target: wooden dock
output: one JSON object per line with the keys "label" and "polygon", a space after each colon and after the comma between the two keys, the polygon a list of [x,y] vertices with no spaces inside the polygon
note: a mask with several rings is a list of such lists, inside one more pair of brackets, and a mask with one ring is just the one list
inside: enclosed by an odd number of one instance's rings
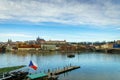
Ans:
{"label": "wooden dock", "polygon": [[55,72],[53,73],[56,75],[58,75],[66,72],[80,68],[80,66],[71,66],[69,67],[64,67],[64,69],[58,70]]}
{"label": "wooden dock", "polygon": [[68,66],[70,67],[65,67],[62,69],[57,70],[53,72],[52,73],[52,74],[57,75],[67,72],[72,71],[70,70],[74,70],[80,68],[80,66]]}
{"label": "wooden dock", "polygon": [[69,66],[62,68],[64,69],[59,69],[55,71],[51,72],[48,72],[48,76],[47,80],[58,80],[58,75],[63,73],[68,72],[72,70],[74,70],[80,68],[80,66],[70,66],[68,67]]}

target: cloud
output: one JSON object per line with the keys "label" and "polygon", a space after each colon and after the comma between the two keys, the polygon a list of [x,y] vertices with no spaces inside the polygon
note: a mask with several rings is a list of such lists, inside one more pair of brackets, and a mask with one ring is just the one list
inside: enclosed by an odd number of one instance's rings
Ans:
{"label": "cloud", "polygon": [[82,0],[0,0],[0,21],[4,21],[3,22],[12,20],[19,21],[23,21],[35,23],[49,22],[53,22],[65,24],[75,24],[79,25],[83,24],[92,25],[100,25],[105,26],[112,25],[119,26],[120,18],[120,1],[118,0]]}
{"label": "cloud", "polygon": [[[41,36],[47,40],[51,40],[51,36],[52,38],[53,36],[54,40],[67,40],[69,42],[78,42],[82,41],[80,42],[86,41],[84,42],[88,41],[92,42],[99,41],[110,41],[111,39],[111,41],[115,40],[119,40],[119,36],[114,33],[112,34],[101,32],[103,33],[96,33],[92,32],[94,33],[88,32],[84,33],[80,33],[70,34],[69,35],[66,33],[63,34],[63,33],[54,34],[54,35],[50,33],[50,34],[46,36],[46,35]],[[104,38],[103,36],[104,34]]]}
{"label": "cloud", "polygon": [[120,30],[120,28],[117,28],[117,30]]}
{"label": "cloud", "polygon": [[22,37],[27,38],[31,38],[32,36],[24,34],[11,33],[6,33],[8,34],[2,33],[1,32],[0,37]]}

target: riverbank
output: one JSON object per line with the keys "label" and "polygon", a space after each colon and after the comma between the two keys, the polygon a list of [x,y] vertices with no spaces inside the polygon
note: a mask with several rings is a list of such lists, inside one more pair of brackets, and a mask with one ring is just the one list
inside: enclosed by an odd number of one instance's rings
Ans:
{"label": "riverbank", "polygon": [[99,52],[110,53],[120,53],[120,49],[119,48],[117,49],[99,49],[95,50],[95,52]]}
{"label": "riverbank", "polygon": [[25,53],[29,53],[34,54],[34,53],[39,54],[45,54],[43,53],[47,54],[46,53],[51,55],[51,53],[59,52],[62,53],[74,53],[79,52],[77,53],[86,52],[97,52],[110,53],[120,53],[120,48],[104,49],[103,48],[97,49],[93,49],[89,48],[91,49],[86,49],[72,50],[22,50],[10,51],[2,52],[5,53],[9,53],[7,52],[12,53],[13,53],[21,55],[25,55],[23,56],[28,55]]}
{"label": "riverbank", "polygon": [[19,69],[25,67],[25,65],[20,65],[22,66],[16,66],[8,67],[0,68],[0,73],[8,72]]}

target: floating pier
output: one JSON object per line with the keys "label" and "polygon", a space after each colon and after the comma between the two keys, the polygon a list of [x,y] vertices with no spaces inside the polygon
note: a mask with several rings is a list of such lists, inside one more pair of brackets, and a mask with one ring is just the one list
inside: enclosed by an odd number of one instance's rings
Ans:
{"label": "floating pier", "polygon": [[58,80],[58,75],[63,73],[68,72],[72,70],[74,70],[80,68],[80,66],[70,66],[68,67],[69,66],[65,67],[62,69],[61,69],[51,72],[49,70],[48,75],[48,79],[46,80]]}
{"label": "floating pier", "polygon": [[55,71],[56,72],[53,72],[54,75],[58,75],[66,72],[80,68],[80,66],[71,66],[69,67],[64,67],[63,69]]}
{"label": "floating pier", "polygon": [[80,66],[67,66],[65,67],[61,68],[63,69],[58,69],[54,71],[50,71],[48,68],[48,75],[51,73],[55,75],[58,75],[63,73],[68,72],[72,70],[74,70],[80,68]]}

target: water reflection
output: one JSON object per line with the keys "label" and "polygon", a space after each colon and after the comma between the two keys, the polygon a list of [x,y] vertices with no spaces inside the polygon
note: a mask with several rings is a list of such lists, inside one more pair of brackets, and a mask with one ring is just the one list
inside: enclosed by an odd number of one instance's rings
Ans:
{"label": "water reflection", "polygon": [[51,53],[45,52],[43,53],[25,52],[12,53],[8,52],[9,53],[1,53],[0,56],[0,67],[16,66],[19,65],[28,65],[30,60],[32,60],[37,63],[39,67],[37,71],[30,69],[30,72],[36,73],[37,72],[47,72],[48,69],[55,70],[57,68],[63,68],[65,66],[69,65],[69,64],[81,66],[81,68],[64,74],[62,75],[60,75],[60,80],[102,80],[119,80],[120,78],[119,73],[120,75],[120,54],[108,54],[102,53],[82,52],[77,53],[79,52],[74,53],[75,57],[73,58],[68,58],[67,55],[71,53],[59,52],[49,52]]}

